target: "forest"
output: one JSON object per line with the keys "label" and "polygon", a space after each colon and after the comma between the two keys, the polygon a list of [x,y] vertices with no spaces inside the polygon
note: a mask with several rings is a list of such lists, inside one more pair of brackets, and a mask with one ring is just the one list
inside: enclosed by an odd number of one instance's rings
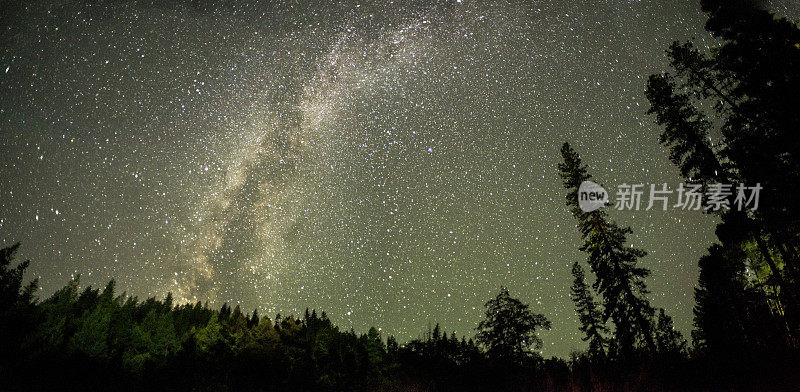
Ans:
{"label": "forest", "polygon": [[24,276],[30,262],[15,260],[20,243],[0,250],[0,389],[12,391],[69,390],[258,391],[291,390],[336,391],[729,391],[800,390],[800,115],[800,30],[796,24],[743,2],[704,0],[701,5],[708,18],[706,29],[720,44],[708,50],[690,42],[674,42],[666,51],[671,69],[650,76],[645,87],[652,117],[663,132],[656,136],[687,183],[698,184],[704,189],[717,182],[763,185],[758,210],[727,208],[705,212],[717,222],[716,241],[698,261],[699,273],[694,295],[694,326],[690,336],[682,336],[665,310],[652,306],[646,282],[650,271],[639,262],[647,251],[631,246],[627,237],[633,230],[614,221],[608,210],[583,211],[578,204],[579,184],[593,178],[583,156],[567,142],[560,149],[562,163],[551,169],[562,177],[567,210],[574,216],[584,259],[573,261],[571,293],[586,349],[567,358],[544,358],[537,352],[543,343],[537,332],[552,328],[548,318],[513,296],[513,290],[501,288],[485,303],[485,316],[471,336],[459,336],[436,323],[415,340],[400,342],[378,324],[365,333],[340,329],[314,303],[301,315],[265,315],[225,304],[218,308],[205,303],[175,303],[171,294],[143,299],[118,291],[112,279],[104,288],[82,287],[78,276],[47,298],[38,298],[39,283]]}

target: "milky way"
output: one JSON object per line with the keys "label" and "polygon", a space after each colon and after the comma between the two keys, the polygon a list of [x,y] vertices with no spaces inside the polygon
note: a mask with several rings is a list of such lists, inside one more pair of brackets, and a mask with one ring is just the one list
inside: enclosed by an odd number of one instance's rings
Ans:
{"label": "milky way", "polygon": [[[0,168],[0,240],[5,244],[22,241],[21,257],[31,258],[30,278],[39,277],[44,297],[80,273],[82,285],[102,285],[113,277],[128,294],[142,297],[172,292],[180,302],[233,303],[265,313],[298,314],[308,307],[326,310],[337,325],[362,331],[373,325],[404,340],[419,336],[432,323],[471,337],[487,302],[502,285],[553,321],[553,330],[543,334],[545,355],[564,355],[583,346],[569,294],[570,267],[581,255],[579,234],[566,207],[557,168],[561,143],[569,141],[581,152],[593,175],[607,184],[681,182],[661,145],[643,93],[646,76],[667,69],[663,53],[670,42],[694,37],[701,46],[715,43],[702,30],[704,18],[695,2],[610,0],[592,3],[566,1],[494,3],[475,2],[285,5],[225,2],[37,2],[5,5],[0,72],[0,150],[4,159]],[[712,218],[698,213],[672,210],[611,212],[614,218],[633,227],[632,243],[650,252],[642,262],[654,272],[648,281],[654,304],[668,310],[685,333],[690,330],[697,259],[714,240]],[[771,5],[782,14],[799,15],[797,3]]]}

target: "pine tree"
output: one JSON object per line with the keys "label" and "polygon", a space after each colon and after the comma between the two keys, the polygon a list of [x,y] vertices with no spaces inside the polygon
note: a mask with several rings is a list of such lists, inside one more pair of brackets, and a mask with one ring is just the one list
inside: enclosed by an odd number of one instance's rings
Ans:
{"label": "pine tree", "polygon": [[582,182],[591,178],[578,153],[566,142],[561,150],[564,161],[559,166],[564,185],[567,190],[567,204],[578,221],[578,226],[584,242],[580,249],[588,254],[588,263],[596,278],[593,288],[602,295],[603,305],[603,321],[612,320],[615,326],[614,337],[619,357],[629,357],[633,352],[638,341],[645,344],[651,351],[655,351],[652,322],[654,311],[647,297],[648,292],[644,280],[649,274],[648,269],[637,266],[638,260],[646,255],[645,251],[626,245],[626,236],[632,232],[630,228],[622,228],[608,218],[606,213],[602,208],[587,213],[581,209],[578,203],[578,190]]}
{"label": "pine tree", "polygon": [[387,338],[387,343],[386,345],[387,349],[387,353],[392,357],[396,357],[397,354],[399,350],[399,346],[396,339],[393,335],[389,335]]}
{"label": "pine tree", "polygon": [[604,335],[607,331],[597,304],[595,302],[589,287],[585,282],[584,271],[577,261],[573,264],[572,271],[574,280],[571,292],[572,299],[575,304],[581,324],[580,330],[585,334],[584,341],[589,341],[589,348],[588,352],[589,356],[592,360],[602,360],[605,356],[605,345],[606,343]]}
{"label": "pine tree", "polygon": [[11,374],[10,367],[15,366],[24,358],[24,343],[35,328],[39,314],[39,309],[35,306],[36,302],[35,294],[38,288],[38,280],[33,280],[28,285],[23,285],[25,271],[29,265],[29,261],[24,261],[13,267],[14,256],[21,244],[17,243],[13,246],[0,249],[0,374]]}
{"label": "pine tree", "polygon": [[709,134],[711,127],[711,122],[705,115],[692,105],[690,97],[687,93],[676,92],[676,82],[670,74],[651,75],[648,83],[647,96],[652,105],[647,114],[655,114],[658,124],[663,125],[665,129],[659,139],[661,143],[670,148],[670,159],[680,170],[682,175],[692,181],[706,185],[713,182],[724,180],[722,167],[711,145]]}
{"label": "pine tree", "polygon": [[684,354],[686,349],[686,342],[681,333],[675,328],[671,317],[667,315],[662,307],[658,314],[655,333],[658,352],[663,355],[674,358]]}
{"label": "pine tree", "polygon": [[20,304],[29,304],[33,303],[35,298],[34,294],[38,286],[38,280],[31,281],[29,284],[23,287],[23,277],[25,272],[31,261],[24,261],[12,268],[11,267],[15,255],[21,244],[17,243],[12,246],[4,248],[0,250],[0,312],[5,312]]}
{"label": "pine tree", "polygon": [[372,365],[375,370],[380,369],[383,364],[385,355],[386,355],[385,347],[382,342],[380,334],[375,327],[371,327],[365,335],[362,335],[362,340],[365,346],[370,364]]}
{"label": "pine tree", "polygon": [[[800,84],[800,27],[785,18],[779,18],[745,0],[702,0],[702,7],[709,17],[706,28],[721,44],[706,53],[690,42],[674,42],[667,51],[672,71],[650,76],[647,87],[647,96],[651,104],[650,113],[656,115],[656,122],[665,127],[660,141],[670,148],[670,155],[689,181],[757,185],[763,186],[757,211],[745,212],[733,211],[721,214],[723,232],[734,233],[738,238],[721,239],[726,247],[747,247],[751,242],[769,268],[770,280],[777,288],[777,299],[785,311],[790,333],[800,334],[800,218],[800,139],[795,135],[800,124],[798,92]],[[717,136],[718,142],[712,146],[710,134]]]}
{"label": "pine tree", "polygon": [[770,313],[763,294],[759,288],[750,286],[746,275],[745,256],[740,248],[715,244],[709,248],[709,253],[699,260],[700,274],[695,292],[694,324],[696,329],[692,332],[693,344],[702,352],[722,359],[734,357],[741,354],[774,349],[786,343],[781,341],[781,332]]}
{"label": "pine tree", "polygon": [[[760,183],[764,188],[758,210],[753,214],[760,227],[772,234],[774,245],[788,261],[795,280],[800,280],[800,262],[796,255],[800,240],[796,237],[800,229],[800,142],[795,134],[800,125],[800,117],[796,109],[799,102],[796,92],[800,89],[800,28],[792,22],[755,7],[748,1],[703,0],[703,8],[710,16],[705,28],[722,42],[709,53],[703,53],[690,42],[672,44],[667,52],[673,71],[651,76],[647,88],[647,96],[651,103],[650,113],[657,114],[657,123],[666,127],[660,139],[671,148],[671,157],[684,156],[678,164],[684,175],[707,173],[716,166],[726,169],[724,180],[740,182],[750,185]],[[719,141],[711,153],[710,142],[711,124],[715,124]],[[709,101],[718,103],[703,111]]]}
{"label": "pine tree", "polygon": [[257,325],[259,324],[260,319],[258,314],[258,310],[259,309],[255,308],[252,314],[252,315],[248,321],[248,328],[252,328]]}

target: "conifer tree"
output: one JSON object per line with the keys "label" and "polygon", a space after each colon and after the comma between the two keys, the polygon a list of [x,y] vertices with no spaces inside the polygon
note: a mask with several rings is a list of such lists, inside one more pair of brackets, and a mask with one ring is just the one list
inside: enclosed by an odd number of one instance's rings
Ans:
{"label": "conifer tree", "polygon": [[606,343],[604,335],[607,331],[599,307],[595,302],[590,288],[586,283],[583,269],[577,261],[573,264],[572,271],[574,281],[571,290],[572,299],[575,304],[581,325],[580,329],[585,334],[584,341],[589,341],[589,348],[588,353],[590,358],[594,360],[602,360],[605,356],[605,345]]}
{"label": "conifer tree", "polygon": [[657,348],[659,353],[673,358],[679,356],[683,355],[686,349],[686,342],[681,333],[675,328],[671,317],[666,314],[664,309],[660,308],[658,314],[655,331]]}
{"label": "conifer tree", "polygon": [[781,332],[771,316],[760,289],[749,284],[746,274],[745,257],[742,250],[734,247],[715,244],[709,248],[709,253],[699,260],[700,274],[695,292],[694,324],[696,329],[692,332],[693,344],[699,351],[717,358],[725,359],[746,353],[774,349],[781,346]]}
{"label": "conifer tree", "polygon": [[578,190],[582,182],[591,178],[579,155],[569,144],[565,143],[561,150],[564,161],[559,166],[564,185],[567,190],[567,204],[578,221],[578,227],[584,241],[580,249],[588,254],[588,263],[596,278],[593,288],[602,296],[603,310],[603,321],[613,320],[615,345],[620,351],[616,354],[621,357],[630,357],[638,343],[644,344],[652,352],[656,349],[653,337],[653,310],[647,297],[648,291],[644,281],[650,270],[637,266],[639,259],[645,256],[646,252],[626,244],[626,236],[632,232],[628,227],[623,228],[612,222],[602,208],[589,212],[583,211],[578,204]]}
{"label": "conifer tree", "polygon": [[688,180],[701,183],[716,182],[762,187],[757,210],[721,212],[721,229],[729,238],[719,237],[730,253],[741,247],[753,247],[769,267],[770,281],[775,287],[788,326],[788,334],[800,334],[800,227],[800,139],[795,135],[800,124],[797,92],[800,86],[800,27],[785,18],[778,18],[748,0],[702,0],[702,8],[709,16],[705,29],[719,40],[719,45],[705,52],[690,42],[674,42],[667,51],[672,71],[649,76],[647,95],[651,105],[648,113],[656,115],[656,122],[664,128],[660,141],[670,149],[670,156]]}

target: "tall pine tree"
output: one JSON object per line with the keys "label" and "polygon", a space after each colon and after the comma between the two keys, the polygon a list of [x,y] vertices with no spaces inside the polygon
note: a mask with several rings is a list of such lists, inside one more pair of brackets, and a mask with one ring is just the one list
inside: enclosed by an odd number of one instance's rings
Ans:
{"label": "tall pine tree", "polygon": [[622,358],[629,358],[634,352],[637,344],[645,345],[652,353],[656,350],[653,334],[653,319],[654,311],[647,297],[648,291],[644,282],[649,273],[648,269],[637,266],[638,259],[646,255],[645,251],[626,245],[626,235],[632,232],[628,227],[622,228],[609,219],[605,211],[601,208],[590,212],[583,211],[578,204],[578,190],[582,182],[591,178],[579,155],[569,144],[565,143],[561,150],[564,161],[559,166],[564,185],[568,192],[566,197],[567,203],[576,219],[584,242],[580,249],[588,254],[588,263],[596,278],[593,288],[601,295],[604,308],[602,321],[612,320],[614,324],[614,346],[618,351],[615,355]]}
{"label": "tall pine tree", "polygon": [[605,351],[606,339],[603,335],[608,331],[602,319],[602,315],[598,305],[594,300],[591,289],[585,281],[585,276],[584,271],[577,260],[573,265],[572,272],[574,279],[571,291],[572,300],[575,304],[581,325],[580,329],[586,336],[582,339],[589,342],[588,356],[594,361],[605,359]]}
{"label": "tall pine tree", "polygon": [[[660,142],[670,148],[670,157],[688,180],[704,183],[716,182],[762,186],[760,201],[756,211],[733,211],[721,213],[722,223],[720,230],[729,236],[720,238],[725,247],[753,249],[768,267],[770,285],[776,286],[776,299],[784,310],[775,316],[786,320],[789,335],[800,336],[800,188],[800,139],[795,135],[800,124],[798,91],[800,87],[800,27],[785,18],[778,18],[747,0],[702,0],[702,7],[709,17],[705,29],[721,43],[706,53],[690,42],[672,44],[667,51],[672,71],[650,76],[647,86],[647,96],[651,104],[650,113],[656,115],[656,122],[664,127]],[[737,250],[730,249],[728,255]]]}

